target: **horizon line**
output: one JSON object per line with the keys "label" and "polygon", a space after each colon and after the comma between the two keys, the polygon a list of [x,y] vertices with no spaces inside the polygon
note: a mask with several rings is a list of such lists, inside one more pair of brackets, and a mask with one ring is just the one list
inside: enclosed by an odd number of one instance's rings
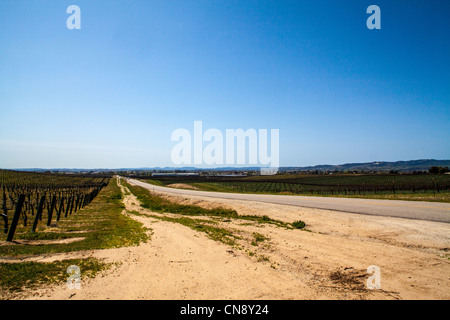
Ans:
{"label": "horizon line", "polygon": [[[0,168],[2,170],[71,170],[140,170],[156,170],[160,169],[187,170],[220,170],[231,169],[248,170],[265,168],[261,166],[234,166],[212,167],[200,167],[190,166],[186,165],[187,166],[170,166],[128,167],[118,167],[114,168],[100,167],[93,168],[71,167],[54,167],[50,168],[38,167],[16,168]],[[414,159],[412,160],[398,160],[394,161],[376,160],[368,162],[349,162],[338,164],[322,164],[301,166],[297,165],[290,165],[280,166],[277,168],[310,168],[322,166],[343,166],[353,164],[364,164],[387,163],[409,162],[418,161],[450,161],[450,159]]]}

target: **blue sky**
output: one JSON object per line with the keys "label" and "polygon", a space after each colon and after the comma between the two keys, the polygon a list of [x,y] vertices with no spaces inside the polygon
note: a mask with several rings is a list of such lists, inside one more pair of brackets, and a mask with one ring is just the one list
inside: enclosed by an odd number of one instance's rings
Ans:
{"label": "blue sky", "polygon": [[[58,167],[81,168],[110,168],[172,165],[170,155],[175,143],[170,140],[171,134],[177,128],[193,129],[194,120],[202,120],[204,129],[280,129],[280,166],[291,166],[419,159],[450,159],[450,1],[444,1],[279,1],[261,1],[79,0],[1,0],[0,5],[0,168]],[[381,7],[381,30],[368,30],[366,8],[373,3]],[[73,4],[81,7],[81,30],[68,30],[66,8]]]}

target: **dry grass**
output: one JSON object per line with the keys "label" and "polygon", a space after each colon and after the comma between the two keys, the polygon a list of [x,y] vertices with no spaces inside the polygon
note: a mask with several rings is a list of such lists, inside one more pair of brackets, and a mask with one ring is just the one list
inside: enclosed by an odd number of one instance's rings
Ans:
{"label": "dry grass", "polygon": [[365,270],[356,270],[352,268],[344,268],[343,270],[339,269],[331,273],[329,277],[334,283],[346,289],[362,291],[368,290],[366,287],[366,282],[369,275]]}

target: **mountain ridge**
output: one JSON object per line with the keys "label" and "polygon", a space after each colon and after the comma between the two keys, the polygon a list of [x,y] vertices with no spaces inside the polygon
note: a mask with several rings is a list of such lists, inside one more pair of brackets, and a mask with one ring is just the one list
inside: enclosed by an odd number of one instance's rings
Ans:
{"label": "mountain ridge", "polygon": [[[420,159],[417,160],[382,161],[346,163],[335,165],[326,164],[311,166],[288,166],[280,167],[278,171],[385,171],[427,171],[431,166],[444,167],[450,167],[450,160]],[[54,168],[50,169],[36,168],[31,168],[13,169],[11,170],[24,171],[28,171],[43,172],[48,171],[71,172],[100,171],[176,171],[238,171],[259,170],[261,167],[224,167],[208,168],[186,167],[151,167],[129,168],[122,168],[111,169],[107,168],[96,168],[92,169],[82,168]]]}

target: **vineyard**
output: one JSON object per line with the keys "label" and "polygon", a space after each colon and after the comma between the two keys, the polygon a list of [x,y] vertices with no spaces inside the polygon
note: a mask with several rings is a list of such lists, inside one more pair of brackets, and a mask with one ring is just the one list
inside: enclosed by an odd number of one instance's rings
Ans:
{"label": "vineyard", "polygon": [[235,177],[214,177],[210,176],[188,177],[152,177],[151,179],[156,183],[163,185],[169,185],[175,183],[182,183],[189,184],[203,190],[214,191],[251,193],[277,193],[313,195],[359,195],[376,194],[423,193],[436,194],[450,192],[450,175],[426,174],[417,175],[411,174],[403,174],[399,175],[391,174],[369,174],[365,175],[347,174],[335,175],[302,175],[292,176],[286,175]]}
{"label": "vineyard", "polygon": [[102,188],[108,184],[110,177],[106,176],[94,176],[90,175],[84,176],[79,175],[75,176],[60,174],[33,173],[4,170],[0,170],[0,209],[0,214],[3,221],[3,234],[6,235],[6,241],[12,242],[19,227],[21,232],[29,232],[33,233],[37,232],[39,224],[49,226],[56,222],[73,214],[90,203],[95,198]]}

